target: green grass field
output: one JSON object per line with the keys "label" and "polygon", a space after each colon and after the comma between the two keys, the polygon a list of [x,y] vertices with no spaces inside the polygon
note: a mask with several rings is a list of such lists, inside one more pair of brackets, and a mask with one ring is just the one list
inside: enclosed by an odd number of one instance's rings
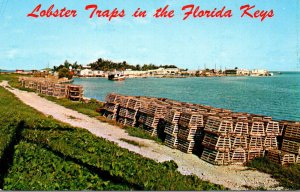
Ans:
{"label": "green grass field", "polygon": [[109,141],[95,136],[85,130],[68,126],[45,116],[21,102],[5,89],[0,88],[0,130],[1,134],[0,153],[1,168],[0,173],[0,188],[7,190],[85,190],[89,189],[96,190],[128,190],[132,189],[139,190],[215,190],[224,189],[222,186],[216,185],[193,176],[183,176],[176,170],[173,162],[165,163],[158,163],[122,148]]}

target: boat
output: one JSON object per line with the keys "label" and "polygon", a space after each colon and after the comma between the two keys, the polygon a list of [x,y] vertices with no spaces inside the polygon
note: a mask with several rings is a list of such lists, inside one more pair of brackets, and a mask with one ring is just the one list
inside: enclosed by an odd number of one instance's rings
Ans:
{"label": "boat", "polygon": [[125,77],[123,73],[121,72],[112,72],[108,74],[108,80],[117,81],[121,81],[125,80]]}

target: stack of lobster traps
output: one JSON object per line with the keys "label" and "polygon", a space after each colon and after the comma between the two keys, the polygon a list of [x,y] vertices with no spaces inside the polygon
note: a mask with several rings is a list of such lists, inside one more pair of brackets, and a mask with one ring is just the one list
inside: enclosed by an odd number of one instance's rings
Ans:
{"label": "stack of lobster traps", "polygon": [[120,99],[121,95],[116,95],[118,94],[111,93],[106,96],[105,101],[106,101],[104,106],[105,112],[104,110],[103,116],[111,120],[117,120],[117,116],[118,112]]}
{"label": "stack of lobster traps", "polygon": [[295,123],[286,123],[285,126],[286,126],[281,148],[281,150],[269,150],[267,156],[270,160],[276,163],[278,163],[282,165],[294,164],[295,163],[300,164],[300,123],[298,122],[299,123],[293,122]]}
{"label": "stack of lobster traps", "polygon": [[201,112],[195,110],[187,109],[182,112],[179,119],[178,124],[178,144],[177,149],[178,149],[183,152],[188,153],[198,152],[200,148],[199,145],[200,145],[203,134],[204,124],[204,115],[200,113]]}
{"label": "stack of lobster traps", "polygon": [[167,105],[164,105],[160,102],[156,101],[153,101],[148,104],[144,104],[139,111],[138,126],[138,127],[143,129],[147,132],[152,136],[157,136],[159,131],[158,129],[163,127],[164,126],[160,126],[161,122],[161,119],[163,119],[166,113],[167,109]]}
{"label": "stack of lobster traps", "polygon": [[[231,162],[230,161],[231,139],[229,134],[233,131],[233,124],[232,120],[228,120],[228,118],[224,118],[216,116],[209,116],[207,119],[204,130],[205,132],[204,138],[202,144],[204,148],[202,153],[201,155],[201,159],[215,165],[227,165]],[[240,154],[244,151],[239,149],[241,148],[236,148],[233,154],[234,158],[238,157],[239,158],[240,158]]]}
{"label": "stack of lobster traps", "polygon": [[131,126],[133,126],[133,128],[136,124],[137,115],[138,111],[142,105],[142,101],[136,98],[132,97],[123,97],[120,103],[120,107],[118,115],[118,122],[124,125]]}
{"label": "stack of lobster traps", "polygon": [[49,96],[53,96],[59,98],[67,98],[71,100],[78,101],[82,100],[83,94],[83,87],[78,85],[68,84],[62,84],[66,81],[63,79],[64,80],[52,78],[32,77],[20,77],[19,80],[21,83],[22,87],[28,88],[33,90],[40,94]]}
{"label": "stack of lobster traps", "polygon": [[56,83],[54,86],[53,96],[57,98],[65,98],[67,94],[68,88],[67,84],[60,84]]}
{"label": "stack of lobster traps", "polygon": [[171,148],[177,148],[178,142],[178,137],[177,139],[178,131],[178,124],[181,113],[181,109],[179,108],[174,108],[172,109],[167,111],[164,121],[165,121],[165,125],[164,132],[166,135],[164,143],[167,146]]}

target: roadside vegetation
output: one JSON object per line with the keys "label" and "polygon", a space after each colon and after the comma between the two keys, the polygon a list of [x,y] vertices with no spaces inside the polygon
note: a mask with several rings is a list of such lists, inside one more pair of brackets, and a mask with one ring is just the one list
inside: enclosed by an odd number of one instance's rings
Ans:
{"label": "roadside vegetation", "polygon": [[280,186],[282,186],[287,189],[298,190],[300,189],[300,165],[281,166],[281,165],[274,163],[267,159],[268,158],[262,157],[264,158],[257,158],[250,162],[248,164],[249,167],[254,168],[259,171],[269,174],[274,178],[280,183]]}
{"label": "roadside vegetation", "polygon": [[87,189],[96,190],[204,190],[214,190],[225,189],[221,186],[205,181],[200,180],[197,176],[185,176],[180,174],[176,169],[176,163],[172,162],[157,163],[156,161],[146,158],[119,147],[114,143],[95,136],[83,129],[70,127],[51,118],[45,116],[24,104],[6,90],[0,87],[0,117],[1,145],[0,151],[1,157],[0,188],[7,190],[83,190]]}

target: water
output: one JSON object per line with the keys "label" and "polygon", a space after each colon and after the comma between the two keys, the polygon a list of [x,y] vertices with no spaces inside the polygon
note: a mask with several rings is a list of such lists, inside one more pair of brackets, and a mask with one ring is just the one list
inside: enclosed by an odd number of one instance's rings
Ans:
{"label": "water", "polygon": [[163,97],[181,101],[209,105],[215,107],[229,109],[238,112],[244,112],[267,115],[279,120],[283,119],[300,121],[300,73],[285,73],[279,75],[275,75],[271,77],[237,77],[185,78],[175,78],[171,79],[151,78],[126,79],[125,81],[119,82],[110,81],[105,78],[76,78],[74,84],[84,85],[84,97],[95,98],[103,101],[106,95],[111,92],[129,95],[135,95],[159,97]]}

